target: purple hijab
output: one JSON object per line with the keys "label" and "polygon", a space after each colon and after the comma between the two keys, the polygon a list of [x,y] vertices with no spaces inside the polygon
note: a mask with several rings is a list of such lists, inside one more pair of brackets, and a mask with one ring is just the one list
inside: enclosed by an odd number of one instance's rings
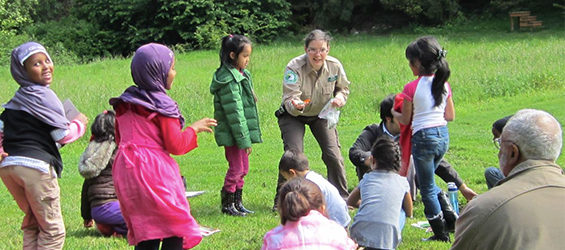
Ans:
{"label": "purple hijab", "polygon": [[43,53],[51,60],[50,56],[41,44],[34,42],[27,42],[14,49],[11,56],[11,73],[13,78],[20,86],[12,99],[2,106],[7,109],[24,111],[30,114],[34,117],[51,126],[62,129],[68,129],[69,122],[66,117],[62,103],[53,90],[46,86],[33,82],[28,75],[24,65],[24,61],[31,56],[37,53]]}
{"label": "purple hijab", "polygon": [[131,86],[119,97],[110,99],[110,104],[114,106],[122,102],[130,103],[139,105],[168,117],[178,118],[180,120],[181,130],[184,126],[185,120],[181,114],[177,103],[172,98],[167,95],[165,88],[168,74],[174,59],[174,54],[170,49],[163,45],[154,43],[150,43],[142,46],[137,50],[132,60],[131,67],[131,72],[134,83],[138,86]]}

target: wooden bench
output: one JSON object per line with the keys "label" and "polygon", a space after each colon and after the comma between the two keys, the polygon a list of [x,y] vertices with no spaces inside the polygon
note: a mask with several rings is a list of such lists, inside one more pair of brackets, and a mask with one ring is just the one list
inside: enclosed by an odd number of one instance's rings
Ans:
{"label": "wooden bench", "polygon": [[[529,11],[518,11],[514,12],[509,12],[510,17],[511,31],[515,30],[516,24],[521,29],[525,29],[530,28],[528,29],[532,30],[535,28],[541,28],[542,26],[542,21],[536,20],[537,16],[531,16],[531,12]],[[514,21],[515,19],[519,19],[518,20],[515,25]]]}

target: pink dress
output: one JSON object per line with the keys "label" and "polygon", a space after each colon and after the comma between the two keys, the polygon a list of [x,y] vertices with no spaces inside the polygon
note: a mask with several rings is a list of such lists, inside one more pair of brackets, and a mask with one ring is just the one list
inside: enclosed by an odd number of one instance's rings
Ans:
{"label": "pink dress", "polygon": [[[202,237],[197,223],[190,213],[190,208],[186,198],[184,186],[181,178],[178,164],[164,148],[163,136],[161,131],[151,119],[155,119],[156,112],[146,118],[127,108],[125,112],[117,117],[117,127],[119,135],[119,149],[116,156],[113,168],[114,184],[124,218],[129,229],[128,234],[129,245],[136,245],[142,241],[175,237],[183,237],[183,249],[191,248],[200,243]],[[196,140],[196,136],[191,136],[192,140]]]}

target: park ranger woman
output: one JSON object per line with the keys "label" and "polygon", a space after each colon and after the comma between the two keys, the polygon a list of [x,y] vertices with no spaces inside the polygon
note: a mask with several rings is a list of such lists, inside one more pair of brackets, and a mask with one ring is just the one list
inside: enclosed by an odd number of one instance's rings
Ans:
{"label": "park ranger woman", "polygon": [[[346,103],[349,93],[349,83],[342,65],[337,59],[329,56],[331,36],[320,30],[314,30],[305,37],[305,54],[296,57],[289,62],[286,67],[283,80],[283,94],[281,108],[275,113],[278,118],[278,122],[281,132],[285,150],[295,149],[303,153],[304,149],[303,142],[305,130],[305,124],[309,126],[322,151],[322,158],[327,168],[327,178],[338,190],[342,197],[347,198],[348,194],[344,161],[340,151],[340,145],[337,130],[333,127],[328,128],[326,119],[317,117],[328,102],[335,108],[342,107]],[[285,179],[279,175],[277,190]]]}

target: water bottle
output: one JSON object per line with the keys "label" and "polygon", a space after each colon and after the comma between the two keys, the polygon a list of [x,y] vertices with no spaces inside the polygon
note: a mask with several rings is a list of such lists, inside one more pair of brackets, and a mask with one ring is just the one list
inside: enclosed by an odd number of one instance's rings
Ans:
{"label": "water bottle", "polygon": [[448,189],[448,195],[449,201],[451,204],[455,212],[455,213],[459,215],[459,211],[458,194],[458,189],[455,183],[453,182],[449,182],[447,183]]}

